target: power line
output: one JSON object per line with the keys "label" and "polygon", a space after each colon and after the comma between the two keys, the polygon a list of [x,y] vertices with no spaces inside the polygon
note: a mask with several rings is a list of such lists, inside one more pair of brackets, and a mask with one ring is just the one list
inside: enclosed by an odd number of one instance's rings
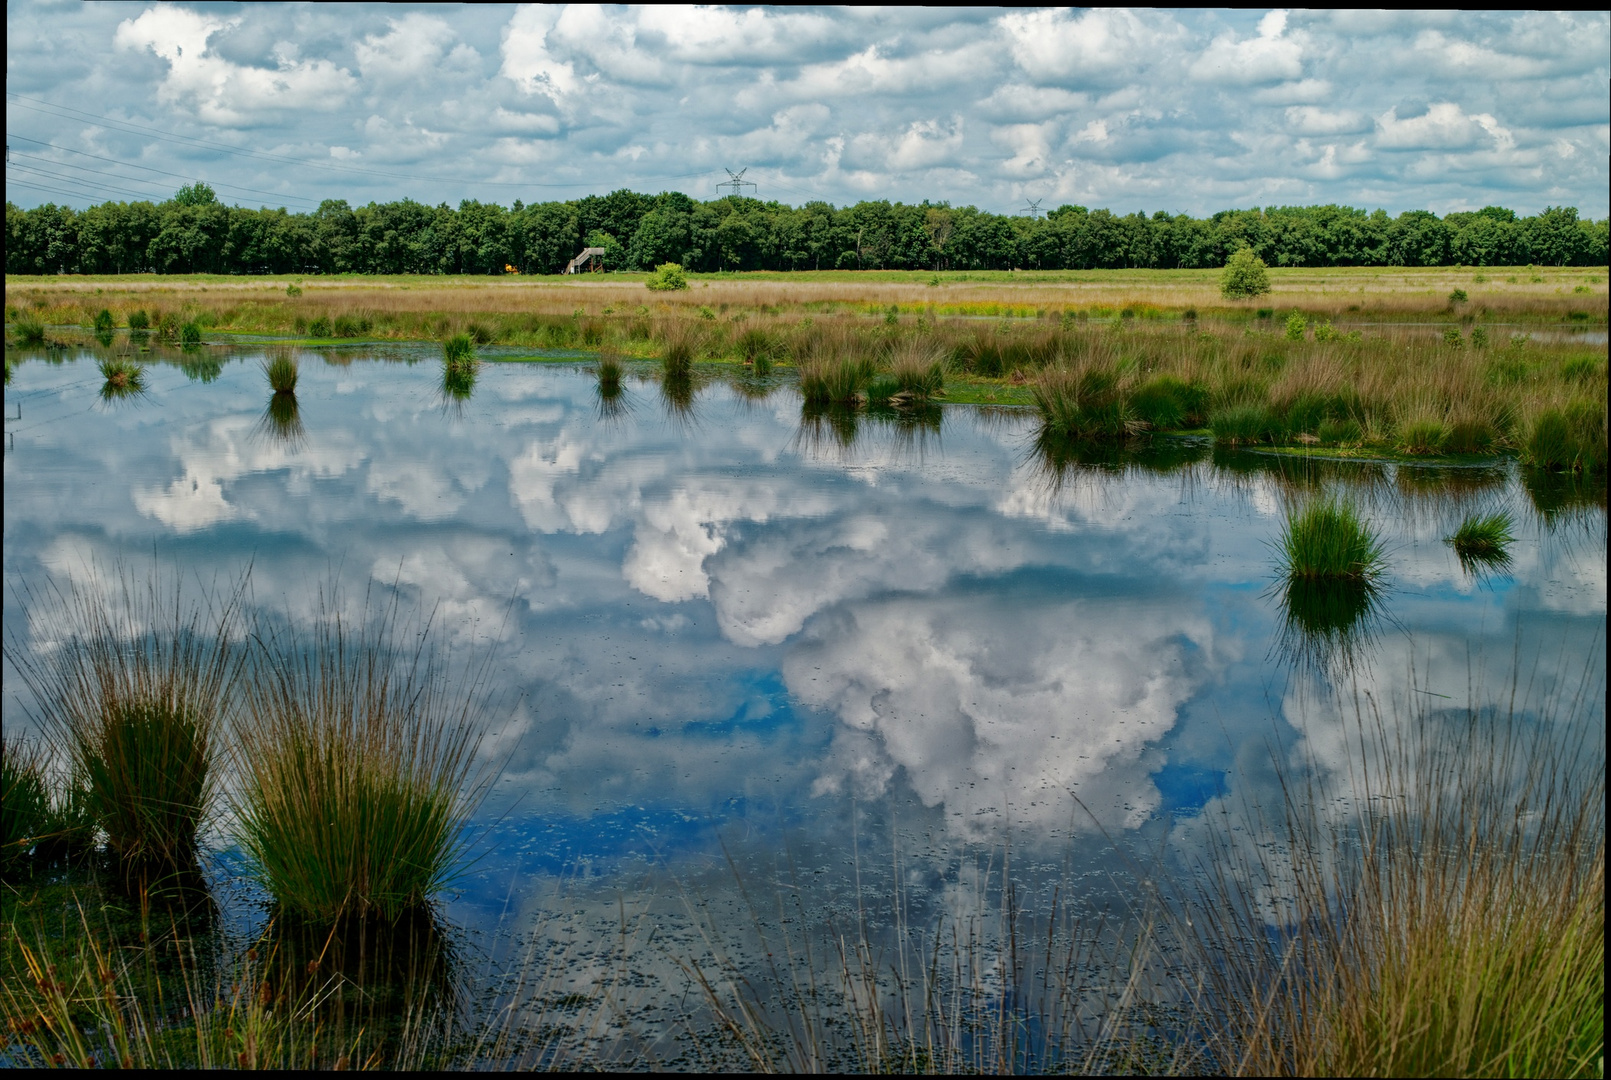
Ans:
{"label": "power line", "polygon": [[88,187],[97,187],[106,191],[138,199],[145,200],[151,198],[150,193],[130,190],[101,182],[68,175],[64,175],[16,163],[8,163],[8,169],[16,169],[39,176]]}
{"label": "power line", "polygon": [[75,196],[93,201],[106,201],[105,193],[90,192],[66,189],[58,185],[52,186],[46,186],[19,179],[8,178],[6,187],[25,187],[46,193],[47,195],[59,197],[65,195]]}
{"label": "power line", "polygon": [[[195,180],[194,176],[170,172],[141,164],[90,153],[27,137],[8,133],[8,137],[64,152],[188,181]],[[216,181],[208,180],[211,185],[221,189],[227,189],[268,196],[272,198],[316,205],[313,200]],[[83,166],[75,166],[34,155],[18,154],[22,157],[31,157],[36,160],[47,161],[64,166],[92,171]],[[122,177],[131,181],[145,183],[152,182],[128,177]]]}

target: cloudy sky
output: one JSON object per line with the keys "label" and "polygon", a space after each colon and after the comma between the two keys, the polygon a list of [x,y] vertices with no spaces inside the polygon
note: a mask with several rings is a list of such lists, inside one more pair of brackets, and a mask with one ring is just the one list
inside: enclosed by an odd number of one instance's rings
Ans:
{"label": "cloudy sky", "polygon": [[1565,203],[1598,218],[1607,214],[1611,21],[1604,13],[970,10],[150,4],[23,2],[7,3],[7,197],[22,206],[164,196],[190,178],[210,181],[227,201],[310,210],[320,199],[529,202],[627,188],[711,197],[726,168],[746,168],[761,196],[785,201],[940,198],[1007,213],[1028,201],[1200,213],[1231,207],[1336,201],[1370,208],[1456,210],[1498,203],[1525,212]]}

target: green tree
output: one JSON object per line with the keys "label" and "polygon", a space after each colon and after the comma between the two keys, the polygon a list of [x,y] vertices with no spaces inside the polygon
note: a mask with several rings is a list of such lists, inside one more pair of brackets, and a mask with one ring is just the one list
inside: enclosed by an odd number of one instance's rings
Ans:
{"label": "green tree", "polygon": [[1253,252],[1251,247],[1244,246],[1237,249],[1226,262],[1221,281],[1222,295],[1228,299],[1244,299],[1269,293],[1271,288],[1265,262]]}
{"label": "green tree", "polygon": [[680,291],[688,288],[687,277],[681,265],[671,262],[657,266],[654,273],[646,282],[646,287],[653,291]]}
{"label": "green tree", "polygon": [[173,197],[172,202],[182,206],[208,206],[217,202],[216,194],[211,186],[198,180],[196,183],[178,188]]}

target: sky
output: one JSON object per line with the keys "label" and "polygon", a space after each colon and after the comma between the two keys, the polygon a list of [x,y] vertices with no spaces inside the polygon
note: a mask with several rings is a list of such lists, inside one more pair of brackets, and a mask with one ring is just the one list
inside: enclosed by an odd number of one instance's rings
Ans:
{"label": "sky", "polygon": [[743,192],[782,202],[939,199],[1008,214],[1036,204],[1202,214],[1233,207],[1327,203],[1444,213],[1500,204],[1528,214],[1555,204],[1606,217],[1611,153],[1611,19],[1606,12],[1358,12],[665,7],[149,4],[7,3],[7,198],[21,206],[166,197],[183,182],[206,180],[226,202],[311,211],[321,200],[527,203],[628,189],[712,198],[731,169],[757,185]]}

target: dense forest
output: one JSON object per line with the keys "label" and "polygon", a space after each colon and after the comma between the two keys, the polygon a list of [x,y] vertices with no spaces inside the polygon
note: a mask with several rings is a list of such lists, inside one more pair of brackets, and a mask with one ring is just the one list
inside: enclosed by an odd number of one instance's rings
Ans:
{"label": "dense forest", "polygon": [[1203,219],[1160,212],[1123,215],[1066,204],[1042,217],[1000,215],[970,207],[866,201],[842,209],[817,201],[797,207],[740,196],[700,202],[678,192],[649,196],[625,190],[571,201],[504,206],[471,201],[433,207],[409,200],[352,207],[342,200],[325,200],[313,214],[223,205],[207,185],[197,183],[164,202],[106,202],[81,211],[51,204],[25,210],[6,202],[6,273],[447,274],[556,273],[586,245],[606,248],[605,268],[635,270],[675,261],[694,271],[853,269],[979,269],[1215,268],[1245,242],[1272,266],[1607,265],[1607,221],[1581,221],[1575,208],[1550,208],[1530,218],[1499,207],[1443,216],[1416,210],[1396,216],[1335,205],[1221,211]]}

